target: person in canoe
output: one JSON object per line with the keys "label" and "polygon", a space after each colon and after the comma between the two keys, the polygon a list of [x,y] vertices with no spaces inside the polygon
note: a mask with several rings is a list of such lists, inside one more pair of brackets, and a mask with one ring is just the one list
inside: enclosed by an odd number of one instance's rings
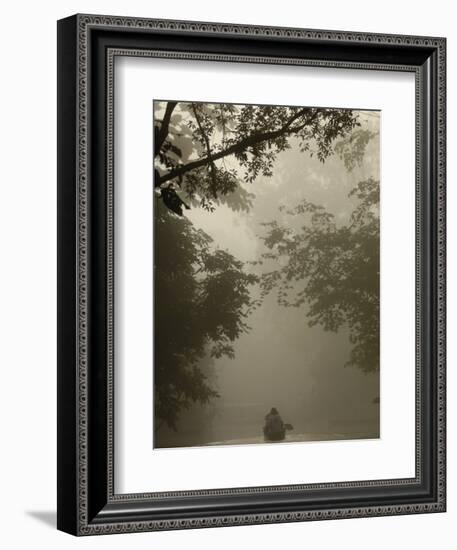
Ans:
{"label": "person in canoe", "polygon": [[265,425],[263,429],[265,440],[272,441],[281,441],[285,439],[286,429],[290,429],[293,428],[289,425],[285,425],[279,413],[275,407],[273,407],[270,412],[266,415],[265,420]]}

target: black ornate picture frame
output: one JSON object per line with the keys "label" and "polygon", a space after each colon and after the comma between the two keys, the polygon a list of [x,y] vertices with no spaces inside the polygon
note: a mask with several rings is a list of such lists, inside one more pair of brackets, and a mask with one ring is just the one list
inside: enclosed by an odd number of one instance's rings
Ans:
{"label": "black ornate picture frame", "polygon": [[[445,511],[445,185],[446,139],[445,134],[446,98],[445,69],[446,43],[444,38],[297,29],[91,15],[76,15],[58,21],[58,529],[76,535],[83,535],[346,518]],[[113,374],[114,319],[113,312],[113,154],[114,58],[122,55],[234,62],[403,71],[415,74],[416,107],[416,474],[414,478],[296,485],[284,485],[160,493],[116,494],[114,487],[113,414],[114,379]]]}

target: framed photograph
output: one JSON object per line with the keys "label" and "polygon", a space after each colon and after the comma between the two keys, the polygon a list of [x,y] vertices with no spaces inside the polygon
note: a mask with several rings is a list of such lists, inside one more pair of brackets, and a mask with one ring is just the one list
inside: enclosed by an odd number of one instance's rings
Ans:
{"label": "framed photograph", "polygon": [[74,535],[85,535],[434,512],[445,512],[445,38],[298,29],[77,14],[58,23],[58,528]]}

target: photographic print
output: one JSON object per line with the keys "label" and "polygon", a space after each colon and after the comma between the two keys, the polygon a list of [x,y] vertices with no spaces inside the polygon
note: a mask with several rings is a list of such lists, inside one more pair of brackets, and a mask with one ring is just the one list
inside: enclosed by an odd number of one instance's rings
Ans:
{"label": "photographic print", "polygon": [[380,337],[379,333],[380,221],[380,111],[325,107],[262,105],[154,100],[154,152],[154,365],[153,448],[256,444],[380,438]]}

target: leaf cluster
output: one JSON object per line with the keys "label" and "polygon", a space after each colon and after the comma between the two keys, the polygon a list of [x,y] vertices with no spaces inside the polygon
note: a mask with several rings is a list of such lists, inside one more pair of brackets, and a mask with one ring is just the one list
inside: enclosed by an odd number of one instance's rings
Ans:
{"label": "leaf cluster", "polygon": [[251,297],[249,288],[259,281],[255,275],[246,272],[244,264],[226,251],[215,248],[211,238],[201,230],[196,230],[188,220],[176,217],[160,204],[155,222],[156,238],[155,263],[155,352],[154,365],[155,387],[155,417],[174,429],[180,413],[195,402],[206,403],[218,395],[200,366],[207,358],[234,357],[233,344],[238,337],[249,330],[245,319],[257,304]]}
{"label": "leaf cluster", "polygon": [[349,328],[352,350],[348,363],[368,372],[378,370],[379,364],[379,181],[369,179],[358,184],[349,194],[356,202],[348,223],[339,226],[332,215],[321,206],[304,201],[286,213],[299,218],[303,223],[298,231],[288,227],[280,226],[276,220],[265,224],[267,232],[263,239],[267,251],[262,255],[265,264],[274,262],[275,269],[263,273],[261,283],[263,296],[276,289],[278,302],[285,307],[299,307],[306,304],[309,326],[321,325],[325,330],[337,332],[343,325]]}

